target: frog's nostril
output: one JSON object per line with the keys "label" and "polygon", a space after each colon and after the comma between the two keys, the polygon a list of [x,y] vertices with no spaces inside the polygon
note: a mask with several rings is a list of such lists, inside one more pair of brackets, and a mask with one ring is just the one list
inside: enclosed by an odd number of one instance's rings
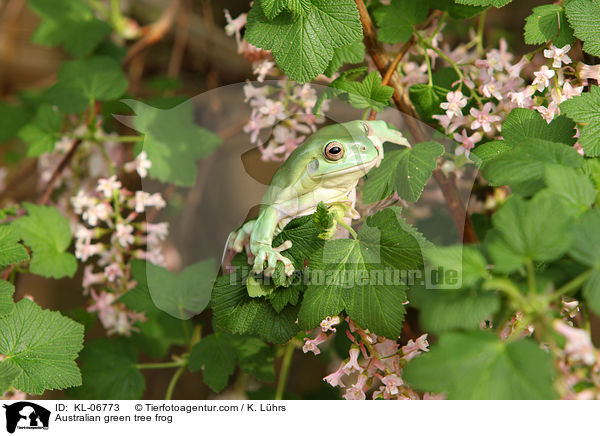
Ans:
{"label": "frog's nostril", "polygon": [[366,146],[362,146],[362,151],[366,151]]}

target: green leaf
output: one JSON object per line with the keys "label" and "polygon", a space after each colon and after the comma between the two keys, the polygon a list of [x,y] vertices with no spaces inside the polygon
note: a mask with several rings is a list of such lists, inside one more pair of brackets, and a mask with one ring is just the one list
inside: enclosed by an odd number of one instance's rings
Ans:
{"label": "green leaf", "polygon": [[228,378],[234,372],[236,360],[236,350],[224,336],[218,332],[205,337],[192,348],[189,363],[189,367],[191,371],[197,371],[203,368],[203,380],[212,390],[218,393],[224,389],[227,384]]}
{"label": "green leaf", "polygon": [[404,368],[403,377],[412,387],[423,391],[446,392],[449,399],[511,399],[515,400],[536,399],[553,399],[558,398],[553,386],[555,374],[551,355],[540,348],[538,344],[529,339],[507,342],[502,341],[491,331],[475,331],[466,333],[455,332],[442,334],[437,345],[433,346],[429,352],[415,358]]}
{"label": "green leaf", "polygon": [[516,108],[511,111],[502,125],[502,133],[505,142],[509,145],[516,146],[530,139],[541,139],[553,142],[571,145],[575,143],[575,125],[566,117],[562,115],[556,118],[549,124],[544,120],[539,112],[533,110],[522,108]]}
{"label": "green leaf", "polygon": [[69,222],[55,207],[39,206],[29,203],[23,203],[29,215],[22,217],[14,222],[21,238],[32,250],[32,258],[30,264],[30,272],[52,278],[73,277],[77,269],[77,261],[74,255],[66,251],[71,242],[71,234]]}
{"label": "green leaf", "polygon": [[392,0],[389,6],[383,6],[376,9],[374,15],[377,25],[380,29],[377,35],[380,41],[394,44],[400,42],[406,42],[411,36],[415,25],[420,23],[426,19],[429,8],[428,1],[422,2],[416,2],[412,0]]}
{"label": "green leaf", "polygon": [[42,104],[38,109],[37,113],[33,121],[22,128],[19,132],[19,138],[29,145],[27,152],[27,156],[34,157],[54,150],[55,143],[59,140],[63,119],[62,115],[48,104]]}
{"label": "green leaf", "polygon": [[473,149],[470,155],[471,160],[473,160],[477,165],[481,167],[485,166],[488,162],[493,160],[501,155],[507,151],[511,150],[513,147],[502,140],[495,140],[480,145]]}
{"label": "green leaf", "polygon": [[47,389],[63,389],[81,384],[81,375],[75,362],[78,352],[82,349],[83,337],[83,326],[62,315],[58,312],[45,311],[28,299],[21,299],[7,316],[0,318],[0,353],[6,357],[3,361],[7,361],[24,370],[12,384],[15,388],[31,394],[41,395]]}
{"label": "green leaf", "polygon": [[[146,282],[153,301],[157,308],[176,318],[186,320],[202,312],[209,303],[212,286],[212,281],[216,273],[216,269],[213,258],[189,266],[178,274],[151,263],[145,263]],[[143,272],[136,270],[136,276]]]}
{"label": "green leaf", "polygon": [[333,57],[324,72],[328,77],[332,77],[340,68],[344,64],[355,64],[363,62],[366,48],[361,40],[358,40],[348,45],[334,49]]}
{"label": "green leaf", "polygon": [[29,259],[29,255],[24,246],[18,243],[20,238],[14,227],[10,225],[0,225],[0,268],[25,261]]}
{"label": "green leaf", "polygon": [[600,314],[600,234],[598,231],[600,224],[600,209],[596,208],[587,212],[577,221],[573,227],[573,241],[569,251],[569,255],[578,262],[594,269],[592,274],[585,284],[583,290],[583,295],[587,304],[594,313]]}
{"label": "green leaf", "polygon": [[436,9],[447,11],[452,18],[460,19],[464,19],[473,17],[479,14],[487,9],[487,6],[469,6],[457,4],[454,3],[454,0],[431,0],[431,6]]}
{"label": "green leaf", "polygon": [[563,7],[555,4],[548,4],[533,8],[532,14],[526,18],[526,23],[524,29],[524,36],[526,44],[541,44],[552,41],[555,46],[562,47],[573,42],[573,30],[567,21]]}
{"label": "green leaf", "polygon": [[347,80],[343,75],[334,81],[329,85],[335,88],[344,91],[347,95],[349,103],[354,107],[360,109],[365,109],[369,108],[378,111],[382,111],[385,107],[389,105],[389,101],[393,93],[393,88],[386,85],[382,85],[382,81],[379,73],[373,71],[366,76],[362,82]]}
{"label": "green leaf", "polygon": [[459,4],[474,6],[481,6],[485,7],[492,6],[498,8],[500,8],[510,3],[513,0],[455,0],[456,3]]}
{"label": "green leaf", "polygon": [[271,382],[275,381],[274,362],[276,347],[270,347],[264,342],[257,338],[245,336],[228,335],[228,338],[235,350],[238,364],[243,371],[262,381]]}
{"label": "green leaf", "polygon": [[576,37],[583,41],[583,50],[588,53],[594,56],[600,56],[600,0],[572,0],[566,3],[565,8],[569,22],[573,28]]}
{"label": "green leaf", "polygon": [[0,361],[0,394],[2,394],[8,390],[9,390],[15,381],[22,373],[22,369],[8,361]]}
{"label": "green leaf", "polygon": [[33,110],[26,105],[14,105],[3,102],[0,102],[0,143],[4,143],[16,136],[21,128],[29,122],[34,114]]}
{"label": "green leaf", "polygon": [[134,128],[145,135],[144,141],[136,147],[137,153],[145,150],[152,165],[148,172],[150,176],[166,183],[173,183],[179,186],[189,187],[194,185],[197,172],[197,161],[207,156],[217,148],[222,142],[221,138],[208,130],[201,127],[195,123],[193,102],[188,100],[170,109],[159,109],[134,100],[124,100],[124,103],[131,107],[136,113],[132,120]]}
{"label": "green leaf", "polygon": [[543,188],[545,183],[544,178],[546,164],[559,164],[566,167],[577,168],[582,167],[583,159],[574,148],[561,143],[550,142],[542,139],[530,138],[519,146],[514,147],[510,150],[503,153],[498,157],[487,162],[482,169],[483,174],[491,186],[510,185],[513,190],[523,195],[530,195]]}
{"label": "green leaf", "polygon": [[341,0],[334,2],[323,0],[310,0],[310,10],[303,15],[284,11],[272,20],[265,15],[260,1],[256,1],[249,12],[245,35],[249,43],[266,50],[271,50],[278,65],[291,79],[302,82],[308,82],[324,71],[334,56],[334,49],[350,45],[358,40],[362,39],[362,29],[357,8],[354,2],[350,0]]}
{"label": "green leaf", "polygon": [[295,285],[287,287],[277,289],[270,295],[269,300],[271,304],[277,313],[281,312],[283,308],[290,304],[295,306],[298,302],[300,297],[301,289],[299,285]]}
{"label": "green leaf", "polygon": [[275,248],[279,246],[289,239],[292,243],[292,248],[281,252],[292,261],[296,270],[300,271],[304,269],[304,262],[317,250],[323,246],[324,241],[318,237],[321,231],[314,223],[313,214],[295,219],[288,223],[285,227],[273,240],[272,244]]}
{"label": "green leaf", "polygon": [[49,103],[56,105],[63,113],[77,113],[83,111],[92,101],[105,101],[117,99],[127,90],[128,82],[119,63],[109,56],[96,56],[89,58],[63,62],[58,73],[58,83],[48,90],[46,97]]}
{"label": "green leaf", "polygon": [[243,252],[235,257],[234,261],[239,266],[237,270],[230,275],[218,277],[213,288],[211,303],[217,327],[234,334],[251,335],[256,335],[269,342],[284,343],[291,339],[299,331],[296,322],[298,308],[288,305],[281,311],[277,313],[269,302],[263,298],[253,298],[248,295],[246,281],[249,269],[246,256]]}
{"label": "green leaf", "polygon": [[439,105],[445,101],[447,94],[451,90],[436,85],[416,84],[409,87],[409,92],[410,98],[421,118],[425,120],[431,121],[434,114],[441,114],[444,112]]}
{"label": "green leaf", "polygon": [[443,147],[440,143],[433,141],[427,141],[415,145],[410,149],[404,151],[398,163],[395,179],[396,186],[399,196],[405,200],[414,202],[418,200],[426,184],[437,165],[436,160],[444,151]]}
{"label": "green leaf", "polygon": [[128,341],[124,339],[110,340],[106,338],[102,338],[86,342],[85,347],[80,355],[79,362],[81,367],[83,382],[80,388],[68,390],[68,396],[79,399],[110,400],[136,400],[141,398],[145,389],[145,381],[139,369],[136,368],[137,360],[137,349]]}
{"label": "green leaf", "polygon": [[454,245],[456,246],[443,247],[433,246],[426,249],[424,254],[431,268],[447,272],[451,271],[455,272],[459,282],[455,284],[450,283],[454,289],[458,283],[463,288],[470,287],[483,278],[487,277],[487,261],[481,253],[476,247],[472,246]]}
{"label": "green leaf", "polygon": [[[492,221],[497,233],[493,233],[492,240],[485,242],[497,269],[506,270],[512,270],[526,259],[541,261],[551,261],[557,259],[569,249],[571,243],[570,218],[562,208],[557,208],[554,196],[548,192],[541,192],[529,201],[514,195],[492,216]],[[507,253],[510,253],[511,263],[504,268]]]}
{"label": "green leaf", "polygon": [[318,325],[325,317],[339,314],[343,310],[362,327],[369,329],[377,334],[392,338],[400,335],[405,311],[403,304],[406,300],[405,287],[398,274],[402,271],[422,269],[422,259],[420,245],[413,235],[403,229],[393,211],[387,209],[369,217],[358,233],[358,239],[354,240],[346,239],[327,241],[322,249],[314,253],[310,260],[307,272],[309,276],[308,284],[298,317],[301,328],[309,329]]}
{"label": "green leaf", "polygon": [[191,321],[184,321],[170,315],[157,307],[151,295],[148,285],[148,276],[146,272],[146,262],[135,260],[130,263],[132,277],[136,281],[137,285],[122,296],[119,301],[125,304],[129,309],[139,313],[144,313],[146,320],[142,322],[138,322],[136,326],[140,331],[131,333],[131,340],[145,353],[152,357],[163,358],[168,352],[172,345],[183,345],[187,344],[185,329],[192,330]]}
{"label": "green leaf", "polygon": [[15,288],[13,284],[5,280],[0,279],[0,317],[8,315],[13,309],[15,305],[12,298],[14,293]]}
{"label": "green leaf", "polygon": [[591,157],[600,155],[600,86],[591,86],[590,91],[561,103],[560,108],[565,114],[576,122],[584,124],[584,127],[580,131],[579,141],[586,155]]}
{"label": "green leaf", "polygon": [[580,215],[590,208],[595,201],[597,194],[595,189],[590,179],[578,170],[554,164],[547,164],[545,171],[545,180],[549,190],[560,200],[564,209],[569,215],[576,216]]}
{"label": "green leaf", "polygon": [[80,57],[87,55],[110,33],[111,29],[109,25],[95,17],[92,9],[82,1],[66,0],[28,0],[29,6],[42,20],[32,37],[33,43],[51,46],[62,44],[67,52],[75,56]]}
{"label": "green leaf", "polygon": [[419,309],[419,320],[423,329],[427,331],[438,333],[456,329],[471,330],[480,330],[482,320],[491,319],[500,308],[500,298],[497,294],[474,289],[462,290],[453,292],[445,290],[432,290],[414,286],[407,295],[411,306]]}
{"label": "green leaf", "polygon": [[369,174],[363,189],[363,201],[368,204],[386,198],[397,191],[399,196],[407,201],[417,201],[437,164],[436,159],[443,153],[444,149],[442,145],[433,140],[417,144],[410,149],[392,151],[386,154],[379,168],[373,169]]}
{"label": "green leaf", "polygon": [[277,16],[281,11],[286,10],[305,16],[310,12],[311,4],[310,0],[260,0],[263,11],[269,20],[271,20]]}

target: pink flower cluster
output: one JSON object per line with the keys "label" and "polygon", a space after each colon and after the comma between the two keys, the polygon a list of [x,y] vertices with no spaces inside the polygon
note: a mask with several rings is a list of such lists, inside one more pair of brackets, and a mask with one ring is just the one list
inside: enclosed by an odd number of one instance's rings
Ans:
{"label": "pink flower cluster", "polygon": [[[500,124],[512,109],[518,107],[536,109],[549,124],[560,112],[559,106],[563,101],[580,95],[587,80],[591,78],[597,79],[600,74],[599,70],[584,64],[576,70],[569,65],[573,62],[568,55],[570,45],[559,48],[552,45],[543,52],[547,63],[540,66],[538,70],[533,72],[533,80],[529,83],[521,77],[524,67],[533,66],[525,57],[513,64],[513,55],[507,51],[507,43],[501,39],[499,49],[488,50],[483,59],[478,57],[476,51],[460,46],[452,51],[445,47],[449,59],[460,73],[459,86],[458,90],[449,92],[440,106],[446,113],[433,116],[453,139],[460,144],[455,151],[457,155],[465,154],[467,158],[472,149],[485,138],[501,138]],[[466,114],[465,110],[470,100],[473,103]]]}
{"label": "pink flower cluster", "polygon": [[[164,264],[161,245],[168,234],[168,223],[149,223],[138,218],[149,208],[162,209],[166,204],[160,193],[151,194],[143,191],[131,192],[122,186],[116,175],[105,178],[99,178],[94,192],[79,191],[71,199],[72,208],[82,221],[76,225],[75,236],[75,256],[83,262],[92,261],[85,267],[82,287],[86,295],[90,295],[92,302],[87,311],[96,313],[109,334],[129,335],[135,329],[134,324],[139,321],[144,321],[144,315],[130,311],[127,307],[118,301],[119,297],[135,286],[129,267],[129,261],[134,258],[143,259],[156,264]],[[135,160],[124,165],[125,171],[136,171],[141,176],[146,176],[151,164],[144,152],[139,154]]]}
{"label": "pink flower cluster", "polygon": [[[420,399],[419,395],[404,384],[401,375],[403,366],[414,357],[428,350],[427,333],[414,340],[409,340],[407,344],[401,347],[397,341],[376,335],[365,329],[361,328],[348,318],[346,318],[349,328],[346,332],[347,337],[352,341],[349,351],[349,357],[341,362],[337,370],[323,379],[332,386],[346,388],[344,398],[350,400],[365,400],[368,392],[373,399]],[[335,325],[341,322],[340,318],[336,316],[327,318],[321,322],[321,330],[315,339],[305,338],[304,352],[320,353],[318,346],[331,337],[336,331]]]}

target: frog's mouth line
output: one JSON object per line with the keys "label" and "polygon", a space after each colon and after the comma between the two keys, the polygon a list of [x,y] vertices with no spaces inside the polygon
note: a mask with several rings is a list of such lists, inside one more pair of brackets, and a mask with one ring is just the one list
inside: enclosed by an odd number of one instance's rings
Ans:
{"label": "frog's mouth line", "polygon": [[321,178],[329,178],[335,176],[343,175],[349,173],[356,172],[356,170],[362,167],[365,171],[364,170],[365,174],[371,169],[375,166],[382,160],[378,156],[371,161],[365,162],[346,168],[331,172],[330,172],[325,175]]}

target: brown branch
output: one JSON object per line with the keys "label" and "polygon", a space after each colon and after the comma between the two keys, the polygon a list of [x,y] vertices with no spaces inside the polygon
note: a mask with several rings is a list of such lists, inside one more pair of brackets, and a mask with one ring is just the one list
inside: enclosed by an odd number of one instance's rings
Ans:
{"label": "brown branch", "polygon": [[175,77],[179,76],[186,48],[189,35],[191,12],[191,5],[189,0],[183,0],[183,9],[177,19],[177,28],[175,34],[175,40],[173,44],[172,53],[169,62],[167,75],[170,77]]}
{"label": "brown branch", "polygon": [[[409,131],[416,142],[423,142],[425,138],[418,116],[407,97],[406,92],[392,66],[394,62],[389,57],[381,48],[377,39],[373,23],[363,0],[355,0],[359,13],[364,35],[364,41],[367,51],[380,73],[385,78],[389,75],[389,85],[394,88],[393,100],[398,109],[408,115],[405,119]],[[438,168],[432,172],[443,193],[452,218],[460,238],[465,242],[472,243],[477,241],[477,237],[469,216],[460,198],[454,175],[446,176],[442,170]]]}
{"label": "brown branch", "polygon": [[123,65],[128,65],[134,57],[152,45],[153,45],[160,41],[168,32],[172,27],[180,7],[180,0],[173,0],[166,8],[158,20],[152,24],[148,26],[143,30],[144,34],[138,41],[131,46],[123,60]]}
{"label": "brown branch", "polygon": [[60,177],[65,168],[66,168],[72,159],[75,153],[83,141],[80,139],[76,139],[67,154],[66,153],[60,162],[53,172],[44,192],[40,198],[38,202],[39,205],[45,205],[47,204],[54,189],[54,186]]}

